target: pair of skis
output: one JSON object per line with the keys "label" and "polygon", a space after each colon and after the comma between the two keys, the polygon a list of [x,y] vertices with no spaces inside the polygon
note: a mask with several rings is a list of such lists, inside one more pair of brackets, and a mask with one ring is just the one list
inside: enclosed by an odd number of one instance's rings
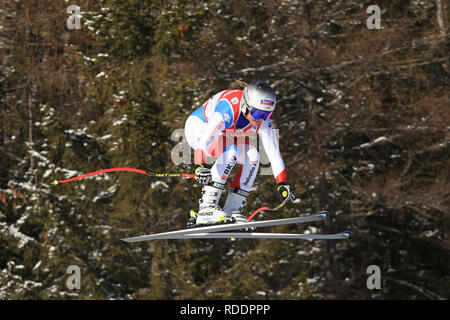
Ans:
{"label": "pair of skis", "polygon": [[292,218],[270,220],[254,222],[217,225],[202,227],[198,227],[190,229],[185,229],[161,233],[128,238],[120,239],[123,241],[131,243],[151,240],[164,239],[197,239],[220,238],[224,239],[229,238],[247,238],[254,239],[258,238],[273,239],[346,239],[352,236],[352,232],[348,231],[335,234],[297,234],[275,233],[240,232],[229,232],[233,230],[241,230],[249,228],[253,228],[273,226],[289,224],[304,223],[323,220],[329,217],[329,212],[324,211],[311,215]]}

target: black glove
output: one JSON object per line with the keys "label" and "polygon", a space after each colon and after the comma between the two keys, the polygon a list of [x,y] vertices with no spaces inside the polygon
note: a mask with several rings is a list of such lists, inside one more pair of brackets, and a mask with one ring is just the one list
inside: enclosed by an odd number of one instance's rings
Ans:
{"label": "black glove", "polygon": [[206,185],[208,185],[211,180],[212,176],[210,169],[207,168],[202,164],[201,163],[197,165],[195,171],[195,180],[201,184]]}
{"label": "black glove", "polygon": [[282,182],[277,185],[277,190],[280,194],[280,195],[283,200],[283,201],[290,202],[295,200],[295,196],[291,187],[287,184],[283,182]]}

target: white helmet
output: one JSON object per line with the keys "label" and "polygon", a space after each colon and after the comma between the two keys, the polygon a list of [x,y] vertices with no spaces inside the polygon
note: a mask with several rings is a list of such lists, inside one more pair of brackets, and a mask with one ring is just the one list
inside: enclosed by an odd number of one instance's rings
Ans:
{"label": "white helmet", "polygon": [[253,109],[261,110],[268,112],[273,112],[275,108],[276,100],[276,95],[272,87],[265,82],[261,81],[249,83],[249,85],[243,89],[243,95],[241,101],[241,113],[246,114]]}

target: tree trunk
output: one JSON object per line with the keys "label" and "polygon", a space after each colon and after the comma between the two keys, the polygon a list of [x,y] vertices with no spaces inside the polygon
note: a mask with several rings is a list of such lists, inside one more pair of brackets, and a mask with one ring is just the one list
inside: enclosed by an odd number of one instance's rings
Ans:
{"label": "tree trunk", "polygon": [[446,27],[445,15],[446,11],[445,9],[446,5],[445,4],[444,5],[442,0],[437,0],[436,3],[437,9],[436,16],[438,25],[440,28],[440,32],[443,37],[445,37],[447,32]]}
{"label": "tree trunk", "polygon": [[[33,144],[32,125],[32,89],[31,84],[29,88],[28,99],[28,103],[29,121],[29,148],[32,148]],[[31,154],[30,155],[30,166],[33,167],[34,165],[33,158]]]}

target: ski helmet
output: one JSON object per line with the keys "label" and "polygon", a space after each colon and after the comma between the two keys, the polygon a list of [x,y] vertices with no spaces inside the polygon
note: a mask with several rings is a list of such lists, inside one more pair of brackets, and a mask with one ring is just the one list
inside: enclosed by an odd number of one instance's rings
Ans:
{"label": "ski helmet", "polygon": [[276,100],[276,95],[274,91],[270,85],[265,82],[261,81],[249,83],[249,85],[243,89],[243,95],[241,101],[241,112],[244,114],[251,113],[253,117],[257,120],[263,118],[265,120],[270,117],[275,108]]}

